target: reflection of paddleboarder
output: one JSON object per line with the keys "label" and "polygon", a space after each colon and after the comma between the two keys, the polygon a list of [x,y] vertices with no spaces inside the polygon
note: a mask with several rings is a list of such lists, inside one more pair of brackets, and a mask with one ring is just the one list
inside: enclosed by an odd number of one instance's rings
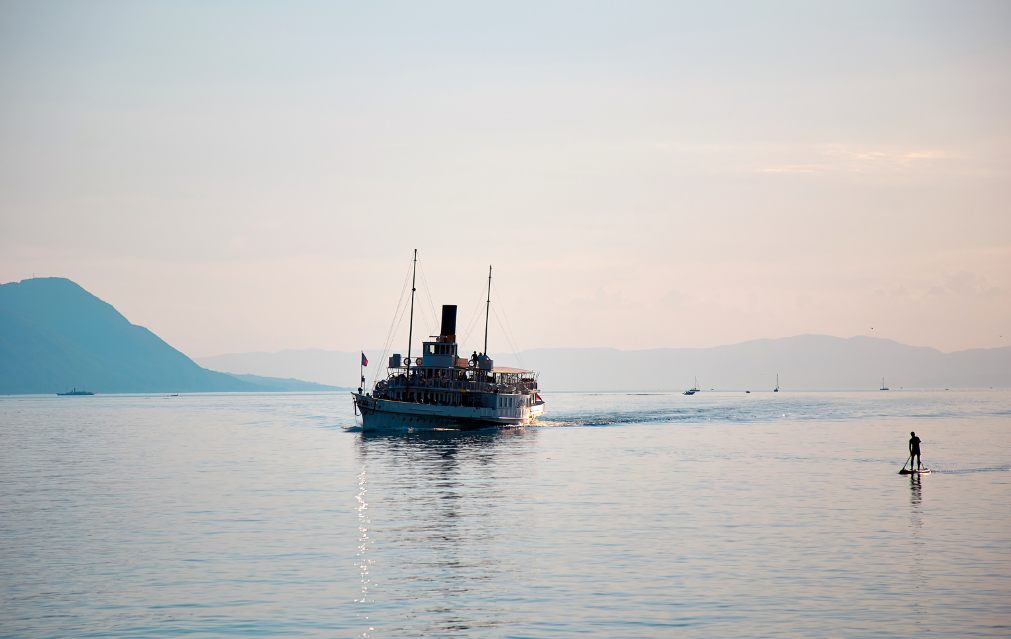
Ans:
{"label": "reflection of paddleboarder", "polygon": [[915,432],[910,432],[911,437],[909,441],[910,463],[912,469],[912,461],[914,457],[916,460],[916,468],[918,469],[922,468],[922,464],[920,460],[920,444],[921,440],[915,434]]}

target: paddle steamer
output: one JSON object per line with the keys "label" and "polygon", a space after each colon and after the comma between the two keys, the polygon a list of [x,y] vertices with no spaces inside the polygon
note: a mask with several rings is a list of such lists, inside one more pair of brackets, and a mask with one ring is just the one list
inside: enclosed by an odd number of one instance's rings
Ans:
{"label": "paddle steamer", "polygon": [[389,358],[385,378],[378,381],[370,393],[361,388],[353,394],[355,404],[362,417],[363,432],[410,430],[471,430],[491,427],[518,426],[529,424],[544,412],[544,403],[538,395],[537,372],[517,368],[497,367],[487,355],[488,315],[490,308],[491,267],[486,308],[484,352],[461,358],[456,340],[457,305],[443,305],[440,334],[422,343],[422,357],[412,358],[411,354],[417,251],[415,251],[411,297],[411,313],[407,357],[395,353]]}

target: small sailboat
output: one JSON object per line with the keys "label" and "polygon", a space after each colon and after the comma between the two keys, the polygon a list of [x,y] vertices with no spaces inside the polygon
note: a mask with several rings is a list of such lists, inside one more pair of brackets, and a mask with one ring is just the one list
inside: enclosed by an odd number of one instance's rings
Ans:
{"label": "small sailboat", "polygon": [[886,391],[890,389],[886,387],[884,382],[884,378],[882,378],[881,386],[879,390]]}
{"label": "small sailboat", "polygon": [[690,389],[687,390],[682,394],[687,395],[693,395],[701,390],[699,386],[697,381],[697,377],[695,377],[695,385]]}
{"label": "small sailboat", "polygon": [[779,387],[779,382],[778,373],[777,375],[776,386],[773,392],[779,392],[780,388]]}

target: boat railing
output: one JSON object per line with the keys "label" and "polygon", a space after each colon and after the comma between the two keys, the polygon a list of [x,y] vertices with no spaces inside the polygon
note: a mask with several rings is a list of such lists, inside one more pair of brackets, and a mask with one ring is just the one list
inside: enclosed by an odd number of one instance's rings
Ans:
{"label": "boat railing", "polygon": [[[462,381],[439,378],[419,378],[410,379],[410,387],[420,389],[448,389],[473,392],[482,392],[491,393],[496,391],[500,394],[524,394],[536,391],[536,383],[498,384],[488,382]],[[401,377],[395,377],[380,382],[376,385],[377,390],[386,390],[390,388],[404,388],[408,381]]]}

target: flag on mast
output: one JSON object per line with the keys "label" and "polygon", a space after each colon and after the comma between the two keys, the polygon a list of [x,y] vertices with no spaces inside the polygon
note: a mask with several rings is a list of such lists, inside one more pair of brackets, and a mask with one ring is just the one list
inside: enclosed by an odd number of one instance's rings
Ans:
{"label": "flag on mast", "polygon": [[362,366],[366,366],[368,365],[368,361],[366,357],[362,351],[362,359],[361,364]]}

